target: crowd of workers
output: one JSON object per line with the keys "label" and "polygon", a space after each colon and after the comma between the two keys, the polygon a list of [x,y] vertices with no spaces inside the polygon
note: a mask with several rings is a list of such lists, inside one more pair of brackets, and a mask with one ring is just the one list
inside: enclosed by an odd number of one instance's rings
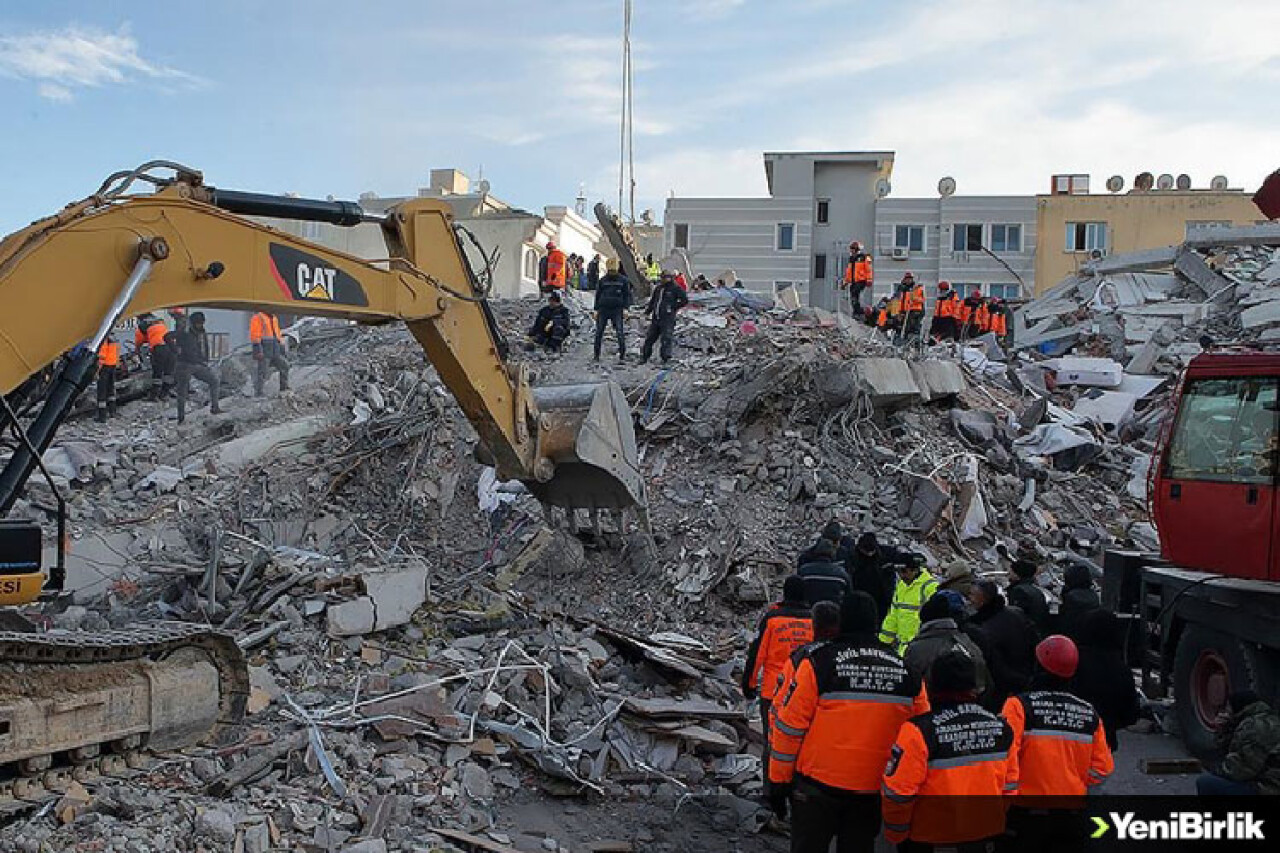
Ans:
{"label": "crowd of workers", "polygon": [[[134,336],[134,351],[139,365],[150,371],[151,383],[149,398],[158,401],[176,398],[178,424],[185,422],[191,380],[196,379],[206,386],[210,399],[210,413],[220,414],[221,383],[219,373],[213,364],[205,314],[199,310],[188,314],[180,307],[169,310],[169,323],[150,312],[139,315]],[[250,317],[249,336],[255,366],[253,380],[255,397],[263,396],[265,384],[272,371],[278,372],[280,392],[288,390],[289,360],[278,318],[270,312],[260,311]],[[116,335],[112,332],[99,347],[96,386],[96,418],[102,424],[118,413],[117,382],[126,375],[126,362]]]}
{"label": "crowd of workers", "polygon": [[[633,287],[621,270],[616,259],[605,261],[605,275],[599,276],[600,256],[596,255],[587,267],[587,272],[575,279],[568,271],[582,264],[582,256],[567,256],[552,242],[548,242],[546,255],[539,265],[539,286],[547,301],[539,310],[527,333],[530,349],[542,349],[551,353],[559,352],[572,330],[572,319],[563,295],[569,289],[594,292],[593,316],[595,321],[594,360],[600,361],[603,340],[609,328],[613,328],[617,338],[619,363],[626,362],[625,316],[633,301]],[[651,258],[646,271],[651,291],[643,313],[649,322],[640,352],[640,363],[647,363],[657,346],[662,364],[668,364],[674,356],[676,315],[688,302],[688,284],[682,275],[670,270],[662,270]]]}
{"label": "crowd of workers", "polygon": [[[959,561],[948,566],[944,580],[933,578],[921,553],[879,543],[873,532],[851,537],[833,520],[798,558],[795,573],[784,581],[782,600],[768,607],[748,654],[742,680],[744,696],[761,700],[767,798],[780,820],[789,816],[793,852],[827,851],[834,840],[840,853],[872,850],[880,832],[902,850],[1078,849],[1087,826],[1078,797],[1104,782],[1113,770],[1119,731],[1139,720],[1140,699],[1125,656],[1123,623],[1102,606],[1087,566],[1069,567],[1060,604],[1055,614],[1032,561],[1014,560],[1008,586],[975,576]],[[1197,782],[1201,793],[1280,793],[1280,715],[1252,694],[1230,699],[1236,716],[1225,726],[1227,761]]]}

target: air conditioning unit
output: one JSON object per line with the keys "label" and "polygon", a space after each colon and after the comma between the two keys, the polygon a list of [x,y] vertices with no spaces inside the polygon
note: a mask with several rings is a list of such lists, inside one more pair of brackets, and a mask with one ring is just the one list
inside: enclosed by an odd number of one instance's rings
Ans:
{"label": "air conditioning unit", "polygon": [[1107,250],[1096,248],[1089,251],[1088,256],[1091,261],[1096,261],[1104,259],[1107,255]]}
{"label": "air conditioning unit", "polygon": [[909,249],[904,247],[894,247],[892,250],[892,258],[895,260],[907,260],[909,257]]}

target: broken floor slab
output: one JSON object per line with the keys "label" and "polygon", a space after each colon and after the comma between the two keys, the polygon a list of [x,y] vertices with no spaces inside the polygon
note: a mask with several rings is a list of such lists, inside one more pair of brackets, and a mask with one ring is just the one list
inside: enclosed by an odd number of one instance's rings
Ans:
{"label": "broken floor slab", "polygon": [[962,370],[956,362],[937,359],[932,359],[924,361],[911,363],[910,370],[919,388],[921,400],[928,402],[955,396],[966,390],[967,386]]}
{"label": "broken floor slab", "polygon": [[277,451],[297,455],[303,452],[306,440],[317,436],[334,424],[330,415],[311,415],[278,425],[258,430],[220,445],[216,452],[216,463],[219,473],[225,474],[237,472]]}
{"label": "broken floor slab", "polygon": [[888,408],[913,403],[919,400],[921,392],[909,365],[905,360],[893,358],[860,358],[854,360],[853,366],[862,388],[867,392],[875,408]]}

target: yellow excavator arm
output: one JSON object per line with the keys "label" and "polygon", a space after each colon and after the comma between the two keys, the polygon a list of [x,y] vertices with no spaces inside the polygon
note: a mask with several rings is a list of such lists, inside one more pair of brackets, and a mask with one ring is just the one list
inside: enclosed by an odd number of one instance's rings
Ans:
{"label": "yellow excavator arm", "polygon": [[[79,343],[88,343],[89,357],[117,319],[171,306],[204,306],[333,317],[373,323],[404,321],[477,431],[502,479],[521,479],[546,505],[616,511],[644,503],[629,407],[616,383],[531,388],[524,367],[507,364],[501,336],[460,246],[446,203],[415,198],[378,215],[366,214],[357,205],[220,190],[205,185],[198,172],[164,163],[176,172],[174,178],[156,179],[147,167],[113,176],[100,192],[0,241],[0,393],[7,394]],[[245,217],[254,215],[323,221],[348,226],[370,220],[380,224],[388,249],[386,261],[372,262],[291,236]],[[5,512],[37,462],[20,448],[0,477],[0,516]],[[38,418],[30,433],[34,451],[43,452],[66,411]],[[92,377],[92,368],[64,381],[63,402],[68,405]],[[127,196],[124,192],[139,177],[159,187],[154,193]],[[47,406],[58,408],[56,387]]]}

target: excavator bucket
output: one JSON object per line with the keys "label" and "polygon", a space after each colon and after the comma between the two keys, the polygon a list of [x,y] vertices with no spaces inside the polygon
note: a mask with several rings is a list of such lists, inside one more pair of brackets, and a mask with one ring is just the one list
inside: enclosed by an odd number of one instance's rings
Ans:
{"label": "excavator bucket", "polygon": [[544,504],[568,509],[617,510],[638,507],[643,510],[646,503],[630,407],[620,387],[614,382],[534,387],[532,391],[540,414],[542,429],[541,455],[554,463],[554,472],[548,480],[527,482],[527,487]]}

